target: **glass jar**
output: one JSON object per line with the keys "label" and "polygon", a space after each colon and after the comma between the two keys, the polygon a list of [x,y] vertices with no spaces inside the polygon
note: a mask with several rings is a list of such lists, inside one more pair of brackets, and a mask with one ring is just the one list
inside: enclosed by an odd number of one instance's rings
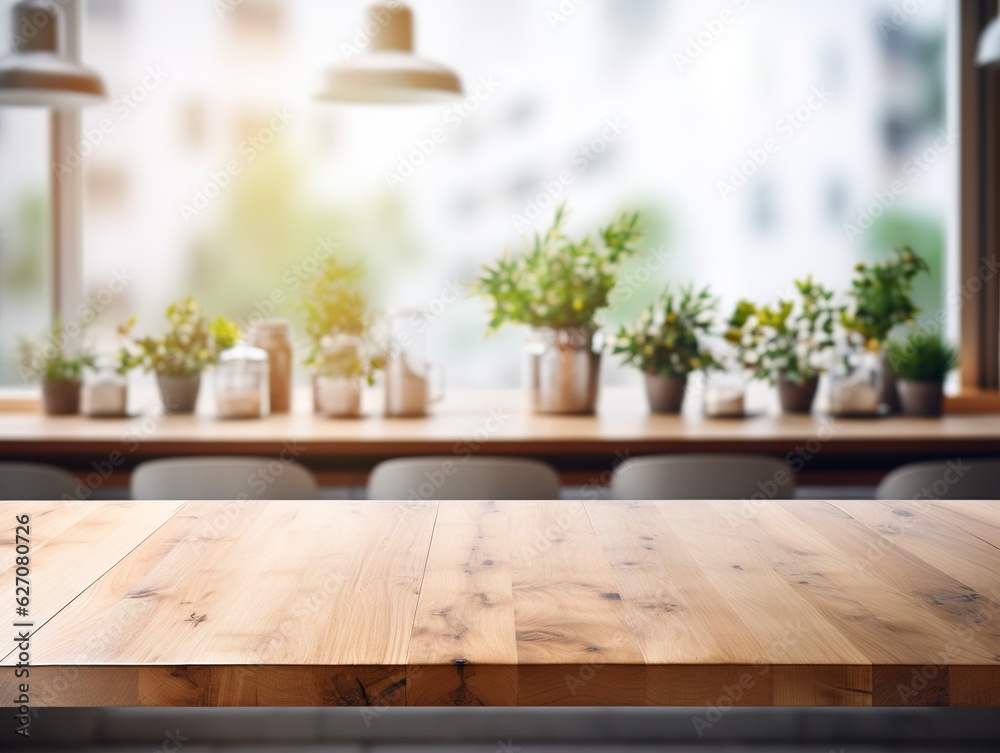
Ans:
{"label": "glass jar", "polygon": [[221,419],[238,419],[259,418],[268,415],[270,411],[269,400],[270,394],[269,357],[267,352],[259,348],[252,347],[244,343],[240,343],[220,354],[215,374],[215,389],[218,414]]}
{"label": "glass jar", "polygon": [[126,375],[119,373],[110,361],[99,361],[94,368],[85,369],[83,376],[82,405],[82,414],[91,417],[123,417],[127,415],[128,381]]}
{"label": "glass jar", "polygon": [[356,418],[361,416],[362,410],[361,399],[365,357],[363,340],[360,336],[345,334],[326,337],[322,341],[322,362],[314,378],[314,406],[317,413],[330,418]]}
{"label": "glass jar", "polygon": [[427,357],[426,336],[427,320],[419,310],[398,309],[389,312],[389,342],[386,351],[385,376],[385,415],[391,417],[421,417],[426,415],[430,404],[441,401],[444,395],[444,371],[441,365],[430,362]]}
{"label": "glass jar", "polygon": [[289,322],[282,320],[268,320],[254,326],[249,335],[249,344],[268,352],[270,374],[269,378],[270,413],[286,413],[291,410],[293,386],[293,350],[291,328]]}
{"label": "glass jar", "polygon": [[840,355],[830,370],[830,412],[835,416],[852,417],[850,416],[869,417],[881,415],[885,410],[883,402],[884,370],[884,361],[879,350],[851,350]]}
{"label": "glass jar", "polygon": [[743,370],[730,370],[710,374],[706,376],[703,399],[704,413],[709,417],[741,418],[747,416],[747,386],[748,380],[747,373]]}

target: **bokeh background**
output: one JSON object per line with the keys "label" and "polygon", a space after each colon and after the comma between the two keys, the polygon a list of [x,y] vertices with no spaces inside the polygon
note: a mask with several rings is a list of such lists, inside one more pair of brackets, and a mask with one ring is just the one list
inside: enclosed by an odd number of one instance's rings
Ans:
{"label": "bokeh background", "polygon": [[[101,343],[133,313],[141,330],[158,330],[167,303],[194,294],[210,312],[245,318],[276,290],[293,302],[297,267],[325,240],[367,261],[379,305],[431,307],[433,356],[447,365],[449,386],[513,386],[519,382],[522,334],[512,329],[486,341],[484,303],[452,292],[475,278],[479,267],[550,221],[554,192],[569,202],[573,232],[593,231],[622,207],[643,212],[647,248],[665,261],[647,276],[641,259],[630,263],[640,281],[608,317],[612,324],[634,316],[664,284],[712,284],[727,311],[739,297],[772,300],[807,273],[844,292],[856,261],[882,259],[892,247],[908,242],[929,259],[933,271],[919,286],[918,299],[929,317],[941,310],[957,269],[957,149],[938,140],[940,131],[955,132],[957,3],[946,0],[767,0],[693,3],[674,0],[508,0],[501,2],[413,0],[418,52],[458,70],[470,99],[451,107],[330,106],[311,100],[319,72],[365,44],[363,0],[88,0],[83,56],[108,82],[110,102],[84,112],[85,133],[109,118],[112,132],[85,145],[85,295],[98,297],[118,269],[135,277],[107,306],[89,336]],[[0,384],[19,383],[14,358],[18,334],[39,334],[49,324],[48,119],[42,111],[0,109]],[[905,191],[857,238],[844,231],[896,179]],[[738,190],[724,196],[719,186],[771,137],[779,146]],[[246,140],[268,131],[276,110],[288,121],[261,149]],[[241,171],[217,192],[206,186],[234,159]],[[447,137],[423,159],[412,154],[440,127]],[[638,378],[607,359],[608,382],[625,384]],[[9,1],[0,3],[0,38],[9,39]],[[193,213],[197,192],[218,194]]]}

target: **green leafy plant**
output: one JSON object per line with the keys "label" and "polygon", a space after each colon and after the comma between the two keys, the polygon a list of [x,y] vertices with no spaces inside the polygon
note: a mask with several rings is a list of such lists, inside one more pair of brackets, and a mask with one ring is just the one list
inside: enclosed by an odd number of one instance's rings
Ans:
{"label": "green leafy plant", "polygon": [[22,338],[19,344],[19,365],[22,378],[33,381],[79,381],[84,368],[93,367],[96,361],[94,354],[81,346],[74,346],[65,332],[61,321],[56,320],[48,336],[40,339]]}
{"label": "green leafy plant", "polygon": [[122,345],[111,360],[111,365],[116,373],[123,376],[136,369],[144,367],[144,352],[130,339],[130,333],[136,322],[136,317],[132,316],[125,324],[118,327],[118,335],[122,341]]}
{"label": "green leafy plant", "polygon": [[363,355],[364,345],[370,334],[373,316],[367,291],[367,271],[362,262],[328,258],[304,284],[298,307],[303,317],[310,348],[304,363],[319,374],[341,376],[364,376],[370,384],[374,378],[374,374],[383,364],[382,357],[368,358]]}
{"label": "green leafy plant", "polygon": [[[169,327],[166,333],[158,338],[149,336],[132,340],[132,347],[126,347],[119,353],[119,369],[129,370],[140,366],[161,376],[196,376],[216,362],[219,354],[224,350],[233,346],[239,338],[239,329],[235,323],[220,315],[210,322],[192,297],[182,302],[171,304],[166,312]],[[130,337],[135,322],[134,318],[118,330],[123,337]]]}
{"label": "green leafy plant", "polygon": [[950,371],[958,366],[958,351],[937,334],[931,335],[918,331],[910,333],[903,341],[891,341],[887,347],[887,354],[896,375],[901,379],[912,381],[933,382],[942,382]]}
{"label": "green leafy plant", "polygon": [[533,245],[520,255],[513,258],[508,252],[493,265],[485,267],[474,288],[476,293],[492,301],[492,314],[489,327],[493,332],[506,323],[557,328],[592,327],[599,311],[608,306],[610,293],[615,288],[617,267],[623,261],[637,252],[636,246],[640,239],[638,214],[619,213],[607,227],[601,229],[597,241],[589,237],[574,242],[563,232],[566,216],[565,206],[561,206],[556,212],[552,227],[543,235],[536,234]]}
{"label": "green leafy plant", "polygon": [[897,325],[912,322],[919,311],[910,296],[914,279],[929,268],[925,260],[915,253],[912,248],[907,246],[894,250],[892,258],[880,264],[868,265],[858,263],[850,294],[851,304],[842,312],[841,321],[843,327],[866,347],[873,350],[877,349],[885,343],[890,333]]}
{"label": "green leafy plant", "polygon": [[686,375],[696,370],[712,368],[717,365],[710,351],[701,344],[699,338],[710,331],[713,317],[718,301],[711,296],[708,287],[696,292],[691,286],[676,293],[668,290],[642,314],[636,323],[622,327],[617,335],[614,353],[624,355],[624,362],[647,373],[666,377]]}
{"label": "green leafy plant", "polygon": [[736,347],[740,360],[756,377],[774,384],[780,374],[799,385],[821,373],[820,354],[834,345],[833,330],[840,309],[832,304],[833,293],[809,278],[795,282],[799,301],[781,300],[774,306],[759,306],[747,300],[740,301],[727,324],[725,339]]}

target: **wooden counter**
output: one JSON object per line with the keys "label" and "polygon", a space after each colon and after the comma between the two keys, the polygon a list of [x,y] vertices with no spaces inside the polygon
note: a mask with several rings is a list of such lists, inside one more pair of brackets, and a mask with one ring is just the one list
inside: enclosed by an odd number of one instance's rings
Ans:
{"label": "wooden counter", "polygon": [[[1000,511],[996,502],[642,502],[638,503],[466,502],[425,503],[317,502],[3,503],[1,603],[14,610],[14,515],[30,514],[31,586],[30,692],[31,704],[58,706],[512,706],[603,705],[666,706],[1000,706]],[[0,696],[14,698],[16,650],[0,666]]]}
{"label": "wooden counter", "polygon": [[110,466],[118,479],[140,460],[165,456],[292,453],[327,483],[363,484],[370,469],[382,459],[406,455],[469,454],[527,455],[552,462],[570,484],[595,482],[621,458],[653,453],[694,452],[764,452],[783,456],[802,469],[802,480],[820,483],[874,483],[891,468],[919,458],[1000,455],[1000,415],[955,415],[933,420],[898,418],[867,420],[833,419],[824,415],[800,416],[763,415],[743,420],[711,420],[695,414],[682,417],[650,415],[640,392],[605,389],[597,417],[536,416],[527,412],[520,390],[458,392],[425,419],[386,419],[377,415],[357,420],[328,420],[305,412],[253,421],[220,421],[208,415],[162,417],[153,412],[128,420],[89,419],[80,417],[52,418],[36,414],[0,413],[0,458],[52,462],[85,474]]}

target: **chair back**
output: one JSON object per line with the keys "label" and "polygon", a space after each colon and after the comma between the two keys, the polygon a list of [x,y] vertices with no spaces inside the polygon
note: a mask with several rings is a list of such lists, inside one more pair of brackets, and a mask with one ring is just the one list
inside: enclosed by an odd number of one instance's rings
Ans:
{"label": "chair back", "polygon": [[0,501],[31,501],[62,500],[66,497],[76,499],[77,483],[72,475],[57,467],[41,464],[32,463],[0,462]]}
{"label": "chair back", "polygon": [[611,498],[618,500],[679,500],[788,499],[793,498],[796,482],[794,472],[780,459],[762,455],[716,455],[677,454],[629,459],[616,469],[611,484]]}
{"label": "chair back", "polygon": [[1000,460],[980,459],[963,461],[955,460],[922,462],[906,465],[891,472],[879,485],[876,491],[876,498],[886,500],[930,499],[939,500],[1000,500]]}
{"label": "chair back", "polygon": [[276,458],[258,457],[198,457],[194,458],[176,458],[144,462],[135,468],[131,478],[131,498],[138,500],[228,500],[235,499],[296,500],[316,499],[318,492],[316,481],[308,470],[296,463]]}
{"label": "chair back", "polygon": [[541,500],[560,499],[560,478],[552,467],[540,461],[520,458],[441,456],[437,457],[405,458],[386,461],[376,466],[369,479],[367,498],[377,500],[404,500],[408,499],[431,500]]}

